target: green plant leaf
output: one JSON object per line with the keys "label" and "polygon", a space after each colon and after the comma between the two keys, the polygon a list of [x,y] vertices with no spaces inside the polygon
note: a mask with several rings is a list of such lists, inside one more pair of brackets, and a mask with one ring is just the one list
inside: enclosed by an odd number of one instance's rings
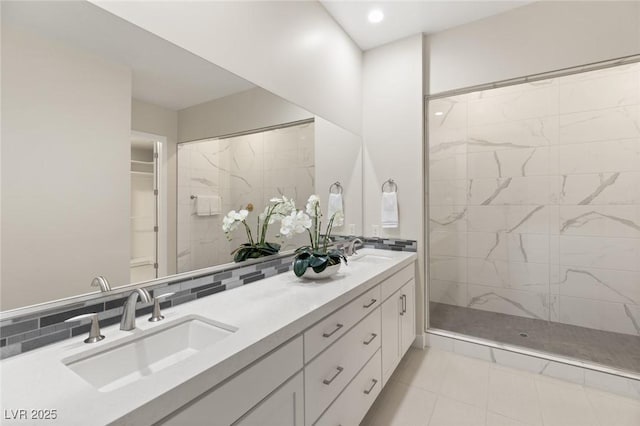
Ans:
{"label": "green plant leaf", "polygon": [[308,256],[303,258],[299,257],[296,257],[293,264],[293,269],[296,276],[300,277],[304,274],[306,270],[309,265],[309,260]]}
{"label": "green plant leaf", "polygon": [[324,256],[322,256],[312,255],[309,259],[309,263],[311,267],[318,267],[328,261],[328,257]]}
{"label": "green plant leaf", "polygon": [[327,261],[315,267],[312,267],[313,271],[317,273],[319,273],[323,271],[329,266],[329,262]]}

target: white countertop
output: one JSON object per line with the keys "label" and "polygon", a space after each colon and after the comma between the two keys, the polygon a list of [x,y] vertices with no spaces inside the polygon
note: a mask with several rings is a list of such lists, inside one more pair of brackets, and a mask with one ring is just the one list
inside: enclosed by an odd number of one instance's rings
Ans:
{"label": "white countertop", "polygon": [[[358,255],[373,254],[382,255],[391,258],[378,263],[351,261],[329,280],[308,281],[298,278],[291,272],[284,273],[237,288],[164,310],[165,321],[149,323],[144,316],[136,319],[137,329],[132,332],[120,331],[118,325],[103,328],[102,333],[107,338],[95,344],[84,344],[85,335],[76,337],[4,360],[0,362],[1,388],[1,424],[24,424],[103,425],[111,423],[136,425],[149,424],[159,420],[303,331],[324,317],[394,273],[416,260],[416,253],[368,249],[361,249]],[[111,346],[119,339],[168,323],[188,315],[196,315],[239,328],[235,333],[183,361],[126,386],[109,392],[100,392],[63,364],[62,360],[104,347]],[[6,420],[6,411],[19,409],[57,410],[57,420]]]}

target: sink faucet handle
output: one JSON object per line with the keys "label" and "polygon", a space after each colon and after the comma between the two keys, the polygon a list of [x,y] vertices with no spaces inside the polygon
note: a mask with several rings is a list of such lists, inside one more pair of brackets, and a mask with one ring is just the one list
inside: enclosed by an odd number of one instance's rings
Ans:
{"label": "sink faucet handle", "polygon": [[154,305],[152,315],[148,320],[150,322],[155,322],[160,321],[164,319],[164,316],[161,315],[159,301],[164,298],[171,296],[176,293],[173,292],[169,293],[165,293],[154,297]]}
{"label": "sink faucet handle", "polygon": [[79,321],[86,318],[91,318],[91,325],[89,337],[83,341],[86,343],[94,343],[102,340],[106,337],[100,334],[99,322],[97,313],[88,313],[75,316],[64,321],[66,323]]}

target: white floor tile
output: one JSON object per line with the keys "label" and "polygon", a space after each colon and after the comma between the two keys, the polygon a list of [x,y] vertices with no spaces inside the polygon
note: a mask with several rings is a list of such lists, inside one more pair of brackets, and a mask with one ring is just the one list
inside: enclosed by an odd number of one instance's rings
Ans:
{"label": "white floor tile", "polygon": [[463,402],[486,408],[489,370],[491,364],[485,361],[477,360],[457,355],[449,361],[440,393],[446,396],[457,400]]}
{"label": "white floor tile", "polygon": [[442,386],[446,369],[452,356],[451,353],[427,348],[423,350],[411,348],[405,356],[393,376],[394,379],[407,385],[414,386],[433,392],[439,392]]}
{"label": "white floor tile", "polygon": [[531,426],[526,424],[499,414],[491,412],[487,412],[486,426]]}
{"label": "white floor tile", "polygon": [[640,425],[640,402],[636,400],[593,389],[586,388],[587,397],[594,409],[601,425],[605,426],[636,426]]}
{"label": "white floor tile", "polygon": [[542,421],[538,397],[534,375],[527,373],[519,373],[503,368],[491,368],[489,375],[488,402],[488,410],[508,417],[533,426],[542,426]]}
{"label": "white floor tile", "polygon": [[484,426],[486,418],[486,410],[478,407],[451,399],[444,396],[439,396],[432,416],[428,426]]}
{"label": "white floor tile", "polygon": [[361,424],[364,426],[426,426],[433,412],[437,397],[437,395],[419,388],[403,384],[394,380],[390,380]]}
{"label": "white floor tile", "polygon": [[580,385],[563,382],[559,380],[538,376],[536,382],[542,415],[543,421],[545,426],[599,426],[594,410],[587,399],[584,388]]}

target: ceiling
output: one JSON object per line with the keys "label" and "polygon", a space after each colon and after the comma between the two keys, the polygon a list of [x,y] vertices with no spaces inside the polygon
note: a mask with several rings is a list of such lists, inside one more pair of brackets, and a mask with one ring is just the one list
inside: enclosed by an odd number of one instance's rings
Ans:
{"label": "ceiling", "polygon": [[[427,0],[417,1],[374,1],[320,0],[325,8],[359,46],[364,51],[418,33],[433,33],[498,14],[533,2],[531,1],[512,1],[508,0],[498,1],[460,1],[456,0],[442,1]],[[381,9],[385,16],[383,21],[377,24],[371,24],[367,19],[369,12],[374,9]]]}
{"label": "ceiling", "polygon": [[174,110],[178,110],[194,105],[250,89],[255,85],[134,25],[115,16],[88,2],[36,1],[2,1],[2,25],[7,24],[34,32],[54,42],[74,47],[107,60],[129,67],[132,71],[132,94],[133,98]]}

